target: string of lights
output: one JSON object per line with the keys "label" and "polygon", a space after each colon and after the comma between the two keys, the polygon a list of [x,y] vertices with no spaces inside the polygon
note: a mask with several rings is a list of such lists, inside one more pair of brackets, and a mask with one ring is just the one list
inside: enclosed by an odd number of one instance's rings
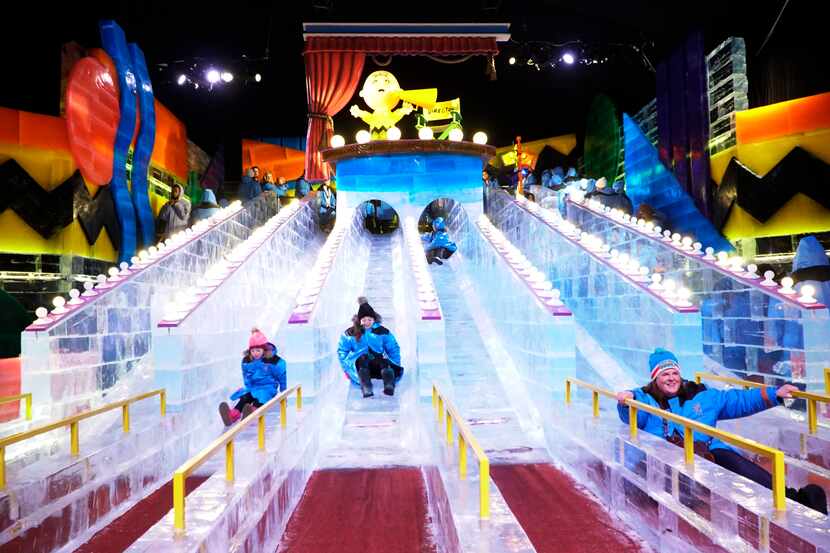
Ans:
{"label": "string of lights", "polygon": [[650,44],[640,45],[629,43],[591,43],[580,40],[574,40],[558,43],[547,41],[528,41],[522,42],[511,40],[506,47],[502,48],[503,52],[508,54],[508,65],[520,67],[531,67],[537,70],[565,68],[573,66],[592,66],[617,61],[622,57],[629,56],[633,53],[648,71],[656,72],[645,50]]}
{"label": "string of lights", "polygon": [[249,58],[243,55],[240,59],[220,61],[197,57],[186,60],[178,60],[156,64],[158,74],[154,81],[202,90],[213,91],[216,87],[237,86],[244,86],[262,82],[264,77],[263,67],[269,58]]}

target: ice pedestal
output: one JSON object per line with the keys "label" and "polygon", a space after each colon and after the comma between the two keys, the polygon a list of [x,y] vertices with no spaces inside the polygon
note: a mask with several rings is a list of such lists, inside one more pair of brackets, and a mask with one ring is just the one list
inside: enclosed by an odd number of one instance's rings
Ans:
{"label": "ice pedestal", "polygon": [[733,371],[739,378],[766,379],[780,384],[791,381],[804,384],[809,390],[824,391],[823,369],[830,364],[830,316],[827,309],[813,309],[782,300],[758,285],[762,279],[757,279],[754,284],[725,270],[719,270],[697,256],[688,255],[660,239],[646,236],[642,228],[636,230],[588,207],[568,202],[568,218],[586,231],[599,237],[612,248],[629,254],[645,265],[662,267],[664,278],[681,279],[692,292],[696,302],[700,305],[704,355],[709,364]]}
{"label": "ice pedestal", "polygon": [[[648,364],[648,356],[657,346],[669,349],[676,354],[682,367],[701,367],[702,351],[700,312],[684,312],[669,307],[655,296],[625,279],[614,269],[599,261],[580,246],[574,243],[519,206],[505,192],[488,190],[488,213],[493,224],[537,266],[561,292],[561,298],[574,315],[575,321],[593,337],[599,345],[621,365],[627,369],[629,376],[639,380]],[[578,374],[591,367],[577,367]],[[584,356],[579,358],[591,362]]]}
{"label": "ice pedestal", "polygon": [[164,307],[182,287],[193,285],[209,266],[250,235],[253,229],[274,213],[276,209],[263,199],[250,205],[208,231],[198,239],[185,244],[100,297],[94,298],[67,315],[46,331],[27,331],[22,334],[21,388],[33,392],[33,410],[36,418],[58,419],[80,410],[127,397],[147,390],[148,381],[141,377],[152,374],[152,365],[147,362],[153,347],[153,327],[163,314]]}

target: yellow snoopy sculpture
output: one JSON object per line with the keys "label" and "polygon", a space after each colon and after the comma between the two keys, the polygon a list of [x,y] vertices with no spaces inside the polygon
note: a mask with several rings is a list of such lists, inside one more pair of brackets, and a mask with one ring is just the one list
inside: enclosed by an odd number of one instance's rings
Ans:
{"label": "yellow snoopy sculpture", "polygon": [[[353,116],[362,120],[368,125],[373,139],[385,139],[388,129],[392,128],[405,116],[413,112],[413,105],[427,109],[431,109],[435,105],[437,98],[437,89],[402,90],[395,76],[389,72],[381,70],[371,73],[367,78],[359,95],[373,111],[367,112],[354,105],[350,108],[350,112]],[[394,109],[401,100],[404,104],[398,109]]]}

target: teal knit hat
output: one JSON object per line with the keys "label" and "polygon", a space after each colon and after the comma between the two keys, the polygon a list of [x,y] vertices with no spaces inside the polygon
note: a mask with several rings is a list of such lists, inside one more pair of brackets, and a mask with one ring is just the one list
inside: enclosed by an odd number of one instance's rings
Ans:
{"label": "teal knit hat", "polygon": [[657,348],[649,355],[649,366],[651,373],[651,379],[653,380],[662,372],[670,368],[680,370],[679,362],[673,353],[663,348]]}

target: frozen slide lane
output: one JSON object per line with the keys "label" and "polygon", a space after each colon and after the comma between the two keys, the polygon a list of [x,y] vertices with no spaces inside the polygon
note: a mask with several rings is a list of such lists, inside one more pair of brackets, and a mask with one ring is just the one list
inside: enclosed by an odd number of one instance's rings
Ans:
{"label": "frozen slide lane", "polygon": [[492,477],[510,508],[526,532],[537,552],[542,553],[593,553],[597,552],[632,553],[644,550],[640,543],[620,529],[608,513],[594,500],[588,497],[570,477],[550,464],[537,463],[516,465],[496,465],[491,468]]}
{"label": "frozen slide lane", "polygon": [[312,475],[303,497],[288,524],[282,542],[277,551],[283,553],[422,553],[438,551],[430,539],[426,492],[420,468],[412,467],[335,470],[319,470]]}

